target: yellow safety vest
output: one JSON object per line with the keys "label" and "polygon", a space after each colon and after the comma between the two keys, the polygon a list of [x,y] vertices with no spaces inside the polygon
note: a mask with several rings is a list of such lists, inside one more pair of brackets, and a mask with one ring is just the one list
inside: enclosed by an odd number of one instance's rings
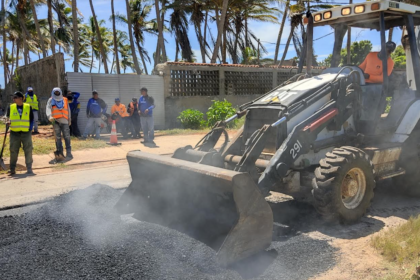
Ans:
{"label": "yellow safety vest", "polygon": [[33,100],[29,94],[28,93],[26,100],[25,98],[25,103],[29,104],[32,108],[34,110],[39,110],[37,97],[34,93],[33,98]]}
{"label": "yellow safety vest", "polygon": [[23,103],[23,111],[21,117],[18,111],[17,106],[16,104],[11,104],[10,107],[10,119],[11,123],[10,126],[10,130],[16,132],[29,132],[30,126],[30,112],[31,106],[28,104]]}

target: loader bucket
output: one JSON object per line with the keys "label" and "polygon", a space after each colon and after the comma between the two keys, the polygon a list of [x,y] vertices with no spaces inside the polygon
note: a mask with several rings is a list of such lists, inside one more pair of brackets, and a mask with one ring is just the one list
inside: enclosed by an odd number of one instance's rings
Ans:
{"label": "loader bucket", "polygon": [[132,181],[116,205],[117,210],[122,214],[134,213],[133,217],[139,220],[155,223],[175,229],[205,243],[217,251],[218,260],[220,264],[225,266],[245,258],[265,249],[270,245],[272,238],[273,217],[272,210],[259,191],[258,187],[247,173],[241,173],[182,160],[136,151],[128,153],[127,158],[129,163]]}

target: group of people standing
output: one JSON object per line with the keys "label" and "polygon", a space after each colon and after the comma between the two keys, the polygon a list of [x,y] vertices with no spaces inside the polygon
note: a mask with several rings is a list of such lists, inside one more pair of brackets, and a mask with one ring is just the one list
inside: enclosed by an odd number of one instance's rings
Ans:
{"label": "group of people standing", "polygon": [[[92,93],[92,98],[89,99],[86,110],[88,121],[82,136],[78,127],[78,116],[80,112],[80,103],[78,99],[81,93],[68,91],[67,97],[63,96],[63,92],[60,88],[56,87],[52,91],[46,107],[46,114],[48,119],[53,125],[56,148],[56,153],[63,154],[63,149],[62,138],[64,138],[66,152],[65,161],[73,159],[71,148],[71,136],[79,137],[79,139],[85,140],[90,133],[95,129],[95,138],[99,140],[102,120],[102,115],[106,114],[107,106],[105,102],[99,98],[99,94],[95,89]],[[38,127],[38,120],[39,102],[32,87],[28,87],[27,91],[25,95],[20,92],[15,92],[13,96],[13,103],[9,105],[6,112],[7,124],[10,129],[10,167],[9,174],[13,176],[16,172],[16,167],[19,150],[22,146],[24,151],[27,174],[33,174],[32,167],[33,160],[32,155],[33,146],[32,139],[32,135],[39,134]],[[134,138],[140,138],[140,126],[144,134],[144,139],[143,144],[155,145],[154,141],[154,131],[153,110],[155,107],[153,98],[149,96],[147,88],[142,88],[141,91],[140,103],[134,97],[128,106],[128,112],[124,105],[120,103],[119,97],[115,99],[115,105],[111,108],[111,113],[119,115],[125,124],[130,123],[132,128],[131,132]]]}

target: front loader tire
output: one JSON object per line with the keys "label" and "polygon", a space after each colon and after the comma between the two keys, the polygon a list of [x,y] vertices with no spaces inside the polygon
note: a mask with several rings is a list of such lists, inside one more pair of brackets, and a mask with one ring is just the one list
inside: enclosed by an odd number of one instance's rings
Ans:
{"label": "front loader tire", "polygon": [[366,212],[370,205],[374,195],[374,189],[375,185],[373,165],[368,156],[364,151],[353,147],[344,146],[344,147],[334,149],[332,152],[326,154],[326,157],[320,161],[320,165],[315,171],[315,177],[312,183],[313,188],[312,192],[314,199],[314,205],[317,211],[325,218],[329,221],[338,221],[342,223],[349,224],[357,222]]}

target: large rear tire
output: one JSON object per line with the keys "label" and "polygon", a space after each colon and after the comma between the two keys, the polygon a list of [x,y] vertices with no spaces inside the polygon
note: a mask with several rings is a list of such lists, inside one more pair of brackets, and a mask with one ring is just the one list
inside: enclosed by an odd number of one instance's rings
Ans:
{"label": "large rear tire", "polygon": [[399,166],[403,168],[406,172],[404,175],[395,177],[393,178],[394,188],[396,192],[405,194],[413,196],[420,196],[420,131],[417,127],[411,134],[404,144],[403,144],[399,162]]}
{"label": "large rear tire", "polygon": [[313,189],[312,192],[314,199],[314,205],[318,212],[322,215],[329,221],[338,221],[342,223],[349,224],[357,222],[366,212],[370,205],[374,195],[374,189],[375,185],[373,165],[368,156],[365,152],[356,148],[347,146],[334,149],[331,153],[327,153],[325,158],[320,161],[320,165],[315,171],[315,177],[312,184]]}

